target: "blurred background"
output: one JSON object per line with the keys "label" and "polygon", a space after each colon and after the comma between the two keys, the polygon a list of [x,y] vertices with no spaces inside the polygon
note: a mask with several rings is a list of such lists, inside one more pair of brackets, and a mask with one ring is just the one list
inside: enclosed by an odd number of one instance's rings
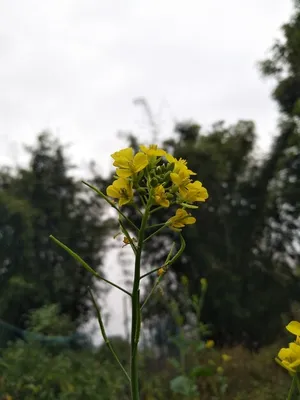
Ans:
{"label": "blurred background", "polygon": [[[104,312],[108,334],[126,363],[128,350],[129,305],[118,291],[98,282],[48,239],[51,233],[70,247],[103,276],[120,284],[129,284],[133,272],[131,252],[122,246],[122,239],[112,239],[117,232],[115,214],[80,182],[84,178],[104,191],[113,178],[111,153],[130,145],[157,143],[176,156],[185,158],[209,192],[209,200],[196,211],[197,223],[183,231],[187,244],[183,258],[176,263],[145,310],[141,348],[141,383],[143,400],[180,399],[185,395],[198,399],[283,399],[289,386],[289,376],[273,362],[279,348],[287,342],[284,325],[291,320],[300,318],[300,27],[300,1],[262,0],[243,3],[237,0],[137,1],[55,0],[51,2],[1,0],[0,5],[0,395],[0,400],[67,399],[127,399],[126,383],[102,341],[87,288],[92,287]],[[143,262],[145,271],[162,264],[173,234],[165,232],[147,245]],[[194,384],[194,393],[184,394],[183,381],[176,380],[178,370]],[[144,285],[144,293],[151,289],[153,282],[150,278]],[[200,282],[201,277],[208,281],[207,291]],[[230,362],[220,361],[225,353],[231,358]],[[214,346],[206,346],[207,340],[214,340]],[[194,307],[199,300],[201,312]]]}

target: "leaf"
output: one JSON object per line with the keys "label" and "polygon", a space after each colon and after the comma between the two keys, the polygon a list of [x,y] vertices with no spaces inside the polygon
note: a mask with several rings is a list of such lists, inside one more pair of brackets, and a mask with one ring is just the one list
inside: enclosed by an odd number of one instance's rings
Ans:
{"label": "leaf", "polygon": [[198,352],[203,350],[204,348],[205,350],[205,342],[201,341],[203,342],[201,342],[197,345],[196,350]]}
{"label": "leaf", "polygon": [[197,366],[193,368],[190,373],[191,377],[207,376],[211,376],[214,375],[214,369],[209,366]]}
{"label": "leaf", "polygon": [[180,370],[181,366],[178,360],[174,358],[169,358],[168,360],[171,365],[175,368]]}
{"label": "leaf", "polygon": [[192,380],[187,377],[183,375],[179,375],[181,376],[178,376],[172,380],[171,379],[170,386],[171,390],[175,393],[181,394],[187,396],[191,395],[192,394],[197,394],[197,387],[193,382]]}

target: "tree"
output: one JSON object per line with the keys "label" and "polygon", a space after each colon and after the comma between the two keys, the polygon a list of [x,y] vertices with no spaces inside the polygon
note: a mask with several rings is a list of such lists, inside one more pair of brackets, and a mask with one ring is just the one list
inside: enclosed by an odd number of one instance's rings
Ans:
{"label": "tree", "polygon": [[[196,123],[184,123],[176,126],[177,138],[172,137],[164,143],[175,156],[187,158],[190,167],[211,193],[209,201],[197,211],[197,224],[184,232],[187,244],[184,259],[174,267],[174,276],[169,278],[169,291],[184,273],[191,281],[191,290],[197,293],[199,289],[199,277],[204,276],[208,279],[209,287],[203,312],[204,322],[212,324],[216,340],[221,344],[245,343],[249,347],[258,346],[272,342],[281,330],[281,314],[291,312],[292,303],[300,299],[297,269],[300,256],[299,246],[300,140],[299,117],[300,111],[300,2],[297,0],[291,21],[283,26],[284,39],[275,43],[270,58],[261,63],[262,74],[275,78],[276,84],[273,96],[278,103],[282,112],[277,134],[270,151],[263,159],[255,154],[255,136],[254,123],[243,120],[228,128],[222,123],[215,124],[210,132],[203,134]],[[148,263],[160,265],[164,257],[163,247],[157,241],[149,247],[146,259]],[[162,301],[156,313],[165,313]],[[163,240],[171,240],[171,234],[166,231]]]}
{"label": "tree", "polygon": [[[208,278],[209,286],[202,315],[205,322],[213,327],[214,337],[221,344],[245,343],[249,347],[266,344],[274,340],[281,327],[281,314],[289,311],[293,300],[300,300],[299,284],[289,261],[293,258],[293,266],[299,259],[299,252],[288,245],[298,234],[297,224],[293,224],[284,218],[282,198],[285,194],[276,183],[283,172],[282,159],[289,147],[289,139],[297,134],[297,125],[291,121],[281,124],[281,132],[274,141],[273,148],[264,160],[255,157],[255,127],[251,121],[241,121],[227,128],[222,122],[215,124],[208,134],[201,134],[199,126],[193,123],[180,124],[176,128],[177,138],[170,139],[165,144],[176,157],[186,158],[191,169],[197,173],[197,177],[208,189],[210,199],[196,211],[197,224],[183,231],[187,245],[184,258],[177,263],[173,270],[174,275],[168,280],[166,293],[171,292],[178,300],[177,286],[173,283],[179,281],[182,275],[187,275],[192,293],[198,293],[200,289],[200,277]],[[148,264],[159,265],[163,262],[165,242],[172,240],[172,233],[166,229],[159,240],[154,240],[149,244],[146,260]],[[163,296],[160,306],[154,303],[152,309],[147,312],[146,316],[168,313],[164,305],[167,300]],[[274,216],[278,211],[285,222],[284,227],[274,223]],[[289,207],[299,207],[296,198],[289,198]],[[172,211],[163,210],[165,219],[172,215]],[[299,186],[299,178],[293,183]],[[268,319],[268,326],[263,322]]]}
{"label": "tree", "polygon": [[[38,308],[46,304],[58,303],[62,313],[67,315],[78,325],[87,320],[92,306],[88,299],[87,286],[99,289],[92,275],[75,263],[73,259],[48,239],[51,233],[72,248],[96,270],[102,272],[102,263],[106,248],[106,239],[111,226],[110,220],[105,217],[105,209],[103,203],[85,188],[83,184],[70,175],[71,166],[65,155],[65,148],[48,134],[44,133],[38,137],[37,146],[28,149],[30,156],[30,162],[27,168],[19,169],[13,174],[6,174],[1,183],[2,190],[0,199],[1,263],[4,267],[1,272],[2,285],[1,290],[0,314],[4,320],[22,328],[29,310]],[[101,176],[97,182],[101,184]]]}

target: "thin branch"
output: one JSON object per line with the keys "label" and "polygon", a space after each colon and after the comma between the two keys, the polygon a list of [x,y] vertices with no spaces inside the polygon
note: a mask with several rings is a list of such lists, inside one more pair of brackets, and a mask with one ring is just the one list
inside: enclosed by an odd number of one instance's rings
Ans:
{"label": "thin branch", "polygon": [[164,223],[160,223],[158,224],[154,224],[146,227],[146,229],[150,229],[163,226],[164,225],[166,224]]}
{"label": "thin branch", "polygon": [[61,242],[56,238],[52,235],[49,235],[50,239],[53,240],[53,241],[67,252],[78,262],[89,272],[93,274],[96,278],[100,279],[114,287],[115,287],[122,291],[131,297],[131,293],[119,286],[101,276],[92,268],[77,254],[73,251],[67,246]]}
{"label": "thin branch", "polygon": [[165,207],[160,206],[156,208],[151,210],[150,213],[151,214],[152,214],[157,211]]}
{"label": "thin branch", "polygon": [[145,300],[141,306],[140,310],[142,310],[145,306],[159,284],[163,276],[159,276],[161,277],[158,277],[156,281],[151,290],[147,296]]}
{"label": "thin branch", "polygon": [[137,251],[137,249],[127,230],[125,226],[119,217],[119,223],[121,227],[124,234],[128,240],[134,253],[135,255]]}
{"label": "thin branch", "polygon": [[157,267],[159,268],[156,268],[147,273],[146,273],[140,277],[140,280],[159,270],[161,267]]}
{"label": "thin branch", "polygon": [[129,382],[131,382],[131,380],[128,374],[117,355],[112,346],[107,336],[101,315],[100,309],[95,299],[91,289],[89,288],[88,288],[93,304],[96,310],[97,317],[100,329],[105,343],[111,352],[113,356],[117,362],[124,373]]}
{"label": "thin branch", "polygon": [[147,237],[144,241],[143,243],[145,243],[147,241],[162,230],[166,227],[168,226],[165,224],[162,226],[154,232]]}

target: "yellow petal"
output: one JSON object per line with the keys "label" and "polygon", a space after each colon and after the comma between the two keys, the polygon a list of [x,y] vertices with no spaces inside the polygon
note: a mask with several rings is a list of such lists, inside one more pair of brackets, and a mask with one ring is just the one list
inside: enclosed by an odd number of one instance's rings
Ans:
{"label": "yellow petal", "polygon": [[284,360],[290,357],[291,353],[291,350],[288,348],[283,348],[279,351],[278,356],[281,360]]}
{"label": "yellow petal", "polygon": [[125,205],[126,204],[130,202],[131,200],[131,198],[127,198],[121,197],[119,200],[119,206]]}
{"label": "yellow petal", "polygon": [[287,330],[291,333],[297,336],[300,336],[300,323],[297,321],[291,321],[286,327]]}
{"label": "yellow petal", "polygon": [[111,185],[107,187],[106,192],[108,196],[115,198],[119,198],[120,196],[120,194],[118,190],[112,185]]}
{"label": "yellow petal", "polygon": [[111,155],[111,156],[114,160],[127,159],[125,160],[129,161],[133,159],[133,148],[129,147],[116,152]]}
{"label": "yellow petal", "polygon": [[118,167],[124,168],[128,168],[129,162],[131,162],[127,159],[123,157],[118,158],[115,162],[114,160],[113,166]]}
{"label": "yellow petal", "polygon": [[229,362],[232,358],[232,357],[226,354],[222,354],[222,360],[225,362]]}
{"label": "yellow petal", "polygon": [[135,172],[138,172],[144,169],[148,164],[149,163],[148,158],[144,153],[140,152],[138,152],[134,157],[133,163]]}
{"label": "yellow petal", "polygon": [[118,189],[120,189],[126,187],[128,184],[126,179],[122,178],[120,178],[116,179],[113,183],[113,186]]}
{"label": "yellow petal", "polygon": [[290,343],[289,346],[290,349],[295,355],[296,356],[300,358],[300,346],[294,342]]}
{"label": "yellow petal", "polygon": [[180,185],[182,181],[178,174],[176,173],[171,173],[170,176],[172,181],[175,185],[180,186]]}
{"label": "yellow petal", "polygon": [[163,207],[167,207],[165,208],[169,207],[170,203],[169,200],[165,199],[162,199],[159,204]]}
{"label": "yellow petal", "polygon": [[139,146],[142,151],[142,152],[147,153],[148,149],[148,147],[144,145],[141,145]]}
{"label": "yellow petal", "polygon": [[133,173],[130,169],[118,168],[116,171],[116,173],[118,176],[123,178],[127,178],[133,175]]}
{"label": "yellow petal", "polygon": [[205,347],[209,349],[214,347],[215,343],[214,340],[208,340],[205,345]]}
{"label": "yellow petal", "polygon": [[188,217],[184,219],[184,224],[194,224],[196,222],[196,218],[194,217]]}
{"label": "yellow petal", "polygon": [[167,153],[165,156],[165,157],[169,163],[175,163],[177,161],[176,158],[171,155],[172,154]]}
{"label": "yellow petal", "polygon": [[300,359],[298,359],[293,362],[289,364],[289,368],[292,370],[295,370],[300,364]]}
{"label": "yellow petal", "polygon": [[166,154],[165,150],[158,148],[158,146],[153,144],[148,147],[143,145],[140,146],[140,148],[147,156],[151,157],[155,156],[156,157],[160,157],[165,155]]}
{"label": "yellow petal", "polygon": [[289,363],[285,361],[281,361],[280,359],[276,357],[275,360],[278,364],[289,371],[293,373],[296,371],[290,368],[290,364]]}

